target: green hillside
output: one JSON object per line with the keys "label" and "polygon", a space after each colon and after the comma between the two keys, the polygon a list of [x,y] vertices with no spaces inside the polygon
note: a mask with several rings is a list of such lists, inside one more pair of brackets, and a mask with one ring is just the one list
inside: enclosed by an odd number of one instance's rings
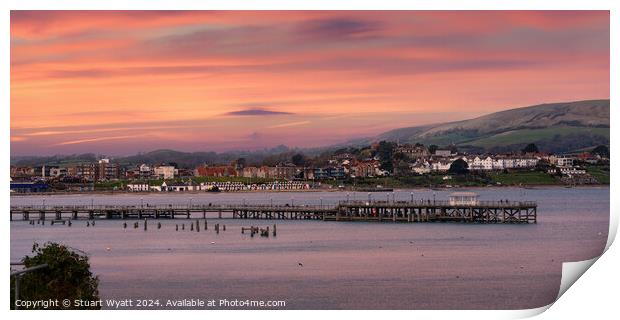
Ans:
{"label": "green hillside", "polygon": [[608,145],[610,136],[609,121],[610,117],[609,108],[609,100],[588,100],[584,101],[547,104],[507,110],[472,119],[448,123],[396,129],[379,135],[372,140],[376,141],[383,140],[414,143],[433,144],[444,146],[453,144],[468,149],[503,152],[520,150],[527,143],[536,143],[541,150],[549,152],[565,152],[600,145]]}

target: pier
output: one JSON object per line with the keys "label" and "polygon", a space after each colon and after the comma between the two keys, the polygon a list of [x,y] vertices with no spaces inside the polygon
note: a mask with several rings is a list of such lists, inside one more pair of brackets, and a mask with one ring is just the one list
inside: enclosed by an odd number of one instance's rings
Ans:
{"label": "pier", "polygon": [[303,220],[336,221],[393,222],[410,223],[437,222],[484,223],[517,223],[522,224],[537,223],[537,203],[530,201],[476,201],[472,203],[455,203],[451,201],[419,200],[415,201],[342,201],[335,205],[268,205],[246,204],[208,205],[151,205],[129,206],[120,205],[110,206],[10,206],[10,220],[52,220],[59,221],[65,219],[71,220],[86,219],[90,220],[101,219],[182,219],[201,218],[271,220]]}

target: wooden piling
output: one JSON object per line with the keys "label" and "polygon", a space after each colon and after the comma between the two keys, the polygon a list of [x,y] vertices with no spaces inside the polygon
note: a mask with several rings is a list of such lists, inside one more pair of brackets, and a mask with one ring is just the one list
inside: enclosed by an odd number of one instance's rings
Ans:
{"label": "wooden piling", "polygon": [[162,223],[158,222],[157,227],[157,229],[161,229],[161,224]]}
{"label": "wooden piling", "polygon": [[195,222],[196,224],[196,231],[199,232],[200,232],[200,226],[198,218]]}
{"label": "wooden piling", "polygon": [[179,230],[178,225],[177,223],[176,226],[176,230],[174,231],[178,231]]}
{"label": "wooden piling", "polygon": [[148,219],[144,218],[144,231],[147,231],[147,220]]}
{"label": "wooden piling", "polygon": [[274,224],[273,227],[273,235],[275,238],[276,234],[276,224]]}

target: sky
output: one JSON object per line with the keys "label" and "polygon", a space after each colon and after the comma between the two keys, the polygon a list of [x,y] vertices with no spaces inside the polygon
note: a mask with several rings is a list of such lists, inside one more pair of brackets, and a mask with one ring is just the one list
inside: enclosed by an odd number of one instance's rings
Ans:
{"label": "sky", "polygon": [[214,11],[11,11],[11,155],[43,155],[85,153],[127,155],[159,149],[198,151],[258,150],[282,144],[292,147],[317,147],[374,135],[396,128],[466,119],[502,110],[542,103],[609,98],[609,12],[601,11]]}

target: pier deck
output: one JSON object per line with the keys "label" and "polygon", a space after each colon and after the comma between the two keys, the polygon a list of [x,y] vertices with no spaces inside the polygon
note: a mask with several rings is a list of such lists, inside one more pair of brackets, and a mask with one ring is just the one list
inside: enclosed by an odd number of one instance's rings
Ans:
{"label": "pier deck", "polygon": [[312,220],[333,221],[403,222],[407,223],[430,222],[495,223],[537,223],[537,203],[529,201],[480,201],[473,205],[454,205],[447,201],[420,200],[407,202],[374,201],[370,202],[358,201],[346,201],[333,205],[295,205],[258,205],[254,204],[224,205],[191,205],[181,206],[177,205],[111,206],[10,206],[10,220],[51,219],[55,220],[70,219],[171,219],[182,218],[189,219],[198,216],[203,218],[236,219]]}

